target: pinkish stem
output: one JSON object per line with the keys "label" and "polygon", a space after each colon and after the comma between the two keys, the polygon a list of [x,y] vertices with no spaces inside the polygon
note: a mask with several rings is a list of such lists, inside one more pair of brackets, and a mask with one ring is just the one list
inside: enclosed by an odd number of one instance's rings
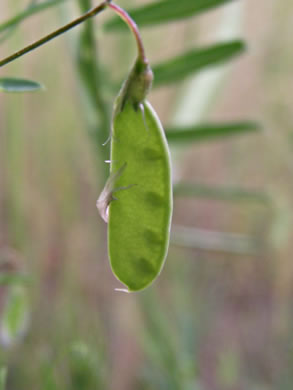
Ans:
{"label": "pinkish stem", "polygon": [[137,44],[139,56],[141,60],[145,63],[147,60],[145,54],[144,46],[143,45],[141,36],[137,25],[135,22],[126,11],[114,3],[108,0],[107,4],[110,8],[114,10],[114,12],[120,16],[122,20],[126,21],[125,22],[129,27],[133,33],[135,37]]}

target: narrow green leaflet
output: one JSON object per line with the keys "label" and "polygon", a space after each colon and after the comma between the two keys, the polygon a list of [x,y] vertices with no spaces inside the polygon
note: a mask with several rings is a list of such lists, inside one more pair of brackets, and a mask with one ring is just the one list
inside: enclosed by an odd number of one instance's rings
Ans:
{"label": "narrow green leaflet", "polygon": [[173,195],[179,197],[192,197],[208,199],[215,200],[232,201],[243,202],[241,201],[250,202],[254,202],[267,205],[272,204],[272,200],[269,194],[261,191],[256,190],[252,190],[236,187],[228,187],[214,186],[202,184],[194,183],[189,183],[182,182],[174,185]]}
{"label": "narrow green leaflet", "polygon": [[170,143],[181,143],[200,142],[216,140],[216,139],[233,136],[259,131],[261,128],[257,123],[248,121],[246,122],[241,122],[217,124],[205,124],[188,127],[178,127],[170,128],[166,129],[166,134],[167,138]]}
{"label": "narrow green leaflet", "polygon": [[[166,23],[190,17],[235,0],[167,0],[169,1],[163,0],[159,1],[155,1],[152,3],[135,9],[129,10],[129,13],[140,27],[158,24]],[[107,30],[126,30],[126,27],[121,20],[113,17],[105,26]]]}
{"label": "narrow green leaflet", "polygon": [[47,0],[49,1],[44,1],[42,2],[29,7],[11,18],[2,23],[0,23],[0,33],[1,33],[18,24],[21,22],[34,14],[38,13],[56,5],[63,3],[66,0]]}
{"label": "narrow green leaflet", "polygon": [[143,103],[144,113],[139,110],[135,110],[132,104],[128,102],[122,111],[114,117],[111,147],[111,171],[115,173],[124,166],[125,167],[116,181],[115,199],[109,205],[108,243],[110,260],[113,271],[117,278],[128,287],[129,291],[141,290],[150,284],[159,273],[163,265],[168,249],[172,207],[171,172],[169,151],[163,129],[157,116],[149,103]]}
{"label": "narrow green leaflet", "polygon": [[235,40],[233,41],[216,44],[206,48],[198,49],[189,51],[180,56],[173,58],[170,60],[160,64],[153,66],[153,71],[155,75],[154,85],[155,87],[179,81],[206,67],[214,66],[229,60],[234,57],[240,55],[245,49],[245,43],[240,40]]}
{"label": "narrow green leaflet", "polygon": [[7,92],[32,92],[37,91],[41,89],[43,89],[43,87],[40,83],[33,81],[24,79],[12,78],[0,78],[0,91]]}
{"label": "narrow green leaflet", "polygon": [[5,390],[6,379],[7,375],[7,369],[4,367],[3,366],[0,370],[0,390]]}
{"label": "narrow green leaflet", "polygon": [[214,231],[192,227],[180,226],[174,226],[172,230],[171,244],[177,246],[188,248],[198,249],[210,251],[223,252],[244,255],[259,255],[262,248],[262,243],[258,241],[253,237],[237,233],[233,233]]}

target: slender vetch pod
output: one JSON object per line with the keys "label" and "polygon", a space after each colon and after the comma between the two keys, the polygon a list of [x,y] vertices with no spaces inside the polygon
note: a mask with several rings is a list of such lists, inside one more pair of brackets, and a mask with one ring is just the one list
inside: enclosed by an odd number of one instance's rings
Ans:
{"label": "slender vetch pod", "polygon": [[[168,249],[172,207],[171,172],[169,151],[163,129],[157,116],[148,101],[143,103],[145,120],[143,118],[140,111],[136,111],[131,103],[127,102],[121,112],[114,117],[113,128],[113,135],[111,143],[111,171],[114,172],[126,163],[127,165],[120,177],[116,179],[115,187],[122,188],[134,185],[124,191],[117,191],[117,200],[109,203],[108,240],[108,249],[112,269],[117,278],[131,290],[139,290],[150,284],[161,271]],[[146,121],[148,130],[144,129]]]}
{"label": "slender vetch pod", "polygon": [[[108,222],[108,250],[111,266],[114,274],[121,282],[127,286],[129,291],[138,291],[150,285],[161,271],[164,262],[168,251],[173,202],[172,198],[171,167],[169,150],[164,131],[159,119],[151,105],[146,100],[146,96],[151,86],[153,75],[148,62],[144,54],[143,47],[139,41],[139,55],[115,102],[112,121],[111,139],[110,176],[97,202],[97,206],[103,219]],[[110,3],[111,7],[121,9],[117,6]]]}

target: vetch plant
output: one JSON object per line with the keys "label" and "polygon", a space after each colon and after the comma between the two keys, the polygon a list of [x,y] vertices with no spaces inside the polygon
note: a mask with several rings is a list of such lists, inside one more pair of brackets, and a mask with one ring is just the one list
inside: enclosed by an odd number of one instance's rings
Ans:
{"label": "vetch plant", "polygon": [[[88,18],[97,14],[107,6],[113,10],[128,24],[137,42],[138,54],[136,61],[115,102],[110,136],[111,144],[110,177],[97,202],[97,206],[103,219],[108,223],[108,243],[109,255],[112,269],[117,278],[127,286],[130,292],[143,289],[151,283],[159,273],[165,260],[169,244],[170,230],[172,211],[172,191],[170,153],[164,131],[159,119],[146,97],[151,87],[153,79],[153,74],[145,54],[143,43],[136,24],[124,10],[111,1],[106,1],[82,17],[59,30],[0,62],[0,66],[4,65],[45,43]],[[115,203],[113,193],[119,191],[119,200]],[[23,83],[13,81],[19,89]],[[26,82],[27,90],[34,82]],[[13,84],[9,83],[10,90]]]}
{"label": "vetch plant", "polygon": [[[261,189],[238,186],[237,181],[243,178],[242,165],[256,150],[243,147],[244,155],[238,155],[238,139],[225,146],[226,139],[255,134],[261,128],[247,118],[240,118],[230,105],[221,112],[222,122],[207,115],[225,87],[231,87],[230,79],[214,80],[213,73],[222,70],[217,66],[236,58],[247,49],[237,30],[225,36],[214,34],[201,41],[201,29],[196,18],[202,13],[216,7],[226,5],[208,27],[209,32],[218,31],[217,24],[235,25],[238,19],[225,17],[236,6],[246,6],[242,0],[150,0],[144,5],[138,0],[125,12],[110,0],[26,0],[17,4],[4,0],[4,9],[19,12],[0,22],[0,43],[10,37],[12,32],[55,5],[52,22],[67,18],[66,25],[34,43],[1,61],[2,66],[39,47],[76,26],[81,25],[57,58],[44,48],[38,64],[30,61],[20,69],[43,70],[52,98],[38,95],[28,99],[3,93],[39,91],[41,84],[26,79],[25,73],[11,74],[19,68],[0,68],[0,90],[4,114],[1,119],[1,202],[4,218],[0,225],[8,245],[20,251],[34,276],[29,286],[26,273],[0,273],[0,288],[8,291],[0,323],[1,365],[9,369],[9,388],[25,389],[86,390],[122,387],[129,389],[193,389],[208,386],[201,371],[214,322],[226,315],[226,299],[239,294],[237,281],[254,273],[253,258],[257,256],[257,275],[267,254],[266,231],[274,215],[271,196]],[[109,294],[109,268],[98,213],[94,204],[98,197],[97,205],[103,219],[107,222],[109,260],[114,274],[125,286],[125,291],[139,291],[151,285],[162,269],[170,241],[170,254],[161,279],[144,293],[132,295]],[[156,109],[166,112],[162,126],[148,100],[150,91],[167,86],[171,91]],[[234,78],[232,96],[241,103],[241,84]],[[173,197],[176,201],[176,215],[169,240]],[[212,339],[221,363],[226,350]],[[170,40],[170,31],[175,31],[176,46],[164,50]],[[172,190],[169,150],[166,138],[172,153],[174,170]],[[104,22],[94,16],[106,10],[110,18]],[[178,29],[169,31],[170,23],[182,20]],[[214,284],[221,284],[221,294],[215,298]],[[0,371],[0,390],[4,389],[5,375]],[[130,52],[137,43],[137,55],[127,59]],[[125,70],[124,64],[133,59],[133,67]],[[70,21],[77,8],[82,16]],[[262,279],[255,278],[255,283],[268,280],[265,271]],[[122,6],[131,3],[126,0],[114,0]],[[224,386],[220,379],[215,378],[214,385]],[[236,274],[234,290],[230,282]],[[36,25],[29,26],[37,35]],[[148,41],[142,43],[140,32]],[[127,368],[121,378],[121,367]],[[236,121],[229,121],[230,112]],[[248,377],[243,372],[244,384]]]}
{"label": "vetch plant", "polygon": [[[172,195],[170,154],[166,138],[173,142],[194,142],[227,136],[258,129],[255,123],[249,121],[233,123],[198,125],[186,128],[169,127],[165,133],[158,117],[146,97],[152,85],[153,73],[149,64],[138,28],[132,17],[111,0],[106,0],[88,11],[81,16],[50,34],[8,57],[0,61],[0,67],[5,65],[48,42],[76,26],[97,15],[107,8],[112,9],[128,25],[136,40],[138,53],[137,58],[115,101],[109,139],[111,147],[110,160],[110,176],[97,202],[97,207],[102,217],[108,224],[108,250],[112,269],[117,278],[126,285],[129,291],[137,291],[149,286],[161,271],[168,249],[173,202]],[[246,48],[242,40],[234,40],[190,51],[179,56],[154,66],[155,87],[180,81],[203,68],[226,61],[241,53]],[[144,26],[154,25],[159,22],[165,23],[195,15],[230,1],[226,0],[192,1],[188,0],[172,1],[156,2],[129,12]],[[7,92],[30,91],[40,89],[41,85],[33,81],[10,78],[0,78],[0,90]],[[95,87],[91,90],[94,80],[89,79],[95,74],[89,74],[89,69],[95,73],[95,62],[93,58],[79,62],[80,72],[86,79],[84,84],[90,98],[95,105],[102,103],[100,96],[95,96]],[[120,19],[114,18],[106,24],[106,31],[123,29]],[[93,38],[92,31],[87,29],[84,42],[91,45]],[[101,153],[104,157],[101,133],[97,138]],[[107,122],[104,108],[100,106],[100,112],[104,117],[103,128]],[[38,12],[43,8],[32,6],[31,14]],[[20,15],[11,19],[19,23],[24,17]],[[82,10],[91,2],[80,3]],[[25,18],[29,15],[29,11],[25,11]],[[2,29],[6,30],[7,22]]]}
{"label": "vetch plant", "polygon": [[[145,100],[152,83],[153,75],[146,57],[141,38],[136,25],[126,12],[111,2],[109,6],[116,11],[129,26],[136,38],[138,49],[138,57],[115,102],[112,124],[111,139],[111,152],[110,169],[113,174],[97,202],[97,206],[102,216],[108,223],[108,243],[109,255],[112,269],[117,278],[127,286],[130,291],[141,290],[150,284],[160,272],[168,250],[172,209],[172,191],[170,155],[164,131],[158,117],[150,104]],[[119,192],[119,200],[113,197],[113,191]]]}

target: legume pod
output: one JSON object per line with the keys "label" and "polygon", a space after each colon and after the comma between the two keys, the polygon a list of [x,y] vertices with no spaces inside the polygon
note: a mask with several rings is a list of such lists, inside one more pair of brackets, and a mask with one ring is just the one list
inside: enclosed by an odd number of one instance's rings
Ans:
{"label": "legume pod", "polygon": [[127,101],[123,109],[114,114],[111,143],[111,174],[116,175],[114,191],[118,199],[109,202],[108,219],[108,250],[112,269],[117,278],[128,287],[129,291],[135,291],[143,289],[151,283],[161,271],[168,250],[172,209],[172,193],[170,156],[165,134],[159,119],[148,101],[143,101],[141,109],[136,109],[131,102]]}

